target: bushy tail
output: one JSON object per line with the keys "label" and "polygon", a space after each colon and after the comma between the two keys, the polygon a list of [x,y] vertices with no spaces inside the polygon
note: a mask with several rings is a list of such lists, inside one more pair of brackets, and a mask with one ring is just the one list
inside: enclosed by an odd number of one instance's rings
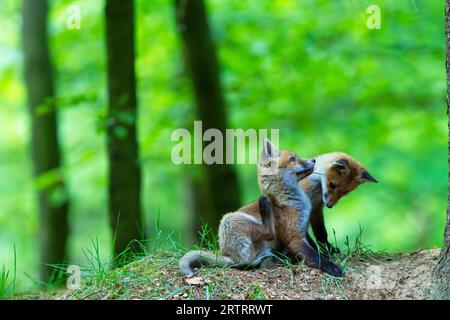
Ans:
{"label": "bushy tail", "polygon": [[195,250],[187,252],[180,260],[179,263],[179,267],[182,274],[186,276],[191,276],[196,273],[194,269],[203,266],[218,266],[222,267],[226,266],[230,266],[234,264],[234,261],[230,258],[225,256],[219,255],[203,250]]}

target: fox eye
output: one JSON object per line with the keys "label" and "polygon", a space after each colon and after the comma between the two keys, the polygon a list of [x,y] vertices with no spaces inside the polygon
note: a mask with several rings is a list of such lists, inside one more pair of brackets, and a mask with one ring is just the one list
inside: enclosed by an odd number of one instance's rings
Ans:
{"label": "fox eye", "polygon": [[295,162],[296,160],[296,156],[291,156],[289,160],[291,162]]}
{"label": "fox eye", "polygon": [[336,187],[336,185],[332,183],[331,182],[329,186],[331,190],[334,190]]}

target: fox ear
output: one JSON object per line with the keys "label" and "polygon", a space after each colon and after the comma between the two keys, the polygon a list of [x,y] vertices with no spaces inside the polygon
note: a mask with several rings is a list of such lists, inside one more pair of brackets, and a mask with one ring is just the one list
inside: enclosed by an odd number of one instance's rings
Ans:
{"label": "fox ear", "polygon": [[263,144],[263,148],[262,152],[261,157],[265,159],[270,159],[278,157],[280,153],[276,146],[270,142],[267,138],[265,138]]}
{"label": "fox ear", "polygon": [[349,162],[345,159],[341,159],[334,161],[330,167],[340,172],[341,173],[349,174],[351,170],[350,171]]}
{"label": "fox ear", "polygon": [[369,182],[378,183],[378,182],[367,170],[363,170],[360,175],[360,176],[356,179],[362,183],[365,182]]}

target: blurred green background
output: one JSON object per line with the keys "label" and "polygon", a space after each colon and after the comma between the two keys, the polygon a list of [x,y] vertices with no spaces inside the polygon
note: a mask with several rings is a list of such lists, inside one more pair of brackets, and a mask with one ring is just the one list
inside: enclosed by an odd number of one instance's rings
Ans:
{"label": "blurred green background", "polygon": [[[447,134],[445,64],[445,44],[443,26],[444,3],[440,1],[415,0],[381,1],[346,0],[338,1],[208,0],[209,17],[221,64],[221,78],[227,102],[230,128],[280,128],[280,147],[294,150],[304,157],[337,150],[349,153],[361,162],[381,183],[362,185],[331,210],[326,210],[326,221],[330,235],[335,230],[338,243],[342,248],[346,235],[353,240],[363,225],[363,242],[375,250],[400,251],[441,246],[447,196]],[[70,212],[71,233],[69,247],[72,263],[83,261],[83,248],[89,247],[92,238],[98,237],[103,254],[108,255],[111,242],[107,214],[107,178],[105,133],[101,124],[106,112],[106,88],[103,1],[62,1],[51,1],[50,38],[61,127],[60,138],[64,151],[64,167],[72,202]],[[137,1],[137,62],[139,113],[139,136],[143,174],[143,202],[147,232],[154,236],[156,215],[160,212],[160,228],[180,240],[186,230],[183,178],[186,167],[172,165],[170,135],[175,128],[184,127],[196,119],[190,85],[184,74],[181,47],[176,30],[172,1]],[[12,267],[13,246],[16,245],[19,283],[24,290],[32,286],[38,270],[38,219],[29,153],[29,119],[22,75],[21,20],[19,0],[2,0],[0,6],[0,240],[0,262]],[[245,204],[259,196],[255,165],[239,165],[237,169]],[[66,28],[67,6],[78,3],[82,12],[81,31]],[[381,30],[368,30],[366,9],[372,3],[381,7]]]}

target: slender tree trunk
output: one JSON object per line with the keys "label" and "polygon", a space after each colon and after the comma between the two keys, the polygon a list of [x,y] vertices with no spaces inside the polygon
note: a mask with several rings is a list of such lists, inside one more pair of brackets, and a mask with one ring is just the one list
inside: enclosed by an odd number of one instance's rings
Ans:
{"label": "slender tree trunk", "polygon": [[144,239],[140,200],[141,184],[139,157],[136,126],[137,114],[137,104],[135,66],[135,50],[134,1],[112,0],[107,0],[105,8],[108,67],[108,95],[109,99],[108,134],[109,180],[109,212],[111,228],[115,239],[114,250],[116,254],[123,252],[131,242],[130,250],[141,251],[141,246],[137,241]]}
{"label": "slender tree trunk", "polygon": [[[212,206],[210,193],[203,174],[202,170],[192,170],[192,168],[183,172],[184,201],[187,219],[185,224],[184,241],[187,246],[191,246],[197,243],[200,233],[202,230],[202,223],[201,219],[209,214],[213,211]],[[210,236],[207,240],[211,240]]]}
{"label": "slender tree trunk", "polygon": [[68,233],[68,200],[66,190],[60,170],[60,154],[57,134],[58,132],[56,108],[54,102],[54,91],[50,58],[47,36],[47,16],[48,8],[46,0],[23,0],[23,30],[24,70],[25,82],[28,99],[28,106],[31,117],[31,151],[33,163],[33,170],[35,178],[40,178],[38,193],[39,211],[40,256],[41,262],[40,277],[42,281],[48,281],[52,269],[48,264],[60,264],[64,262],[66,257],[66,245]]}
{"label": "slender tree trunk", "polygon": [[[212,128],[220,130],[224,138],[227,125],[226,107],[222,91],[219,75],[219,67],[214,44],[212,40],[205,7],[203,0],[175,0],[177,24],[184,49],[185,62],[191,77],[198,115],[202,123],[203,131]],[[239,208],[240,202],[240,191],[236,172],[232,166],[219,164],[204,165],[206,185],[210,191],[212,203],[212,211],[202,218],[213,230],[217,230],[221,216],[225,213]]]}
{"label": "slender tree trunk", "polygon": [[[449,173],[449,183],[448,187],[449,191],[447,211],[447,217],[444,238],[444,244],[440,254],[439,260],[433,273],[433,284],[431,294],[431,298],[444,299],[450,299],[450,170]],[[450,0],[446,0],[445,11],[445,24],[446,46],[446,64],[447,86],[447,115],[449,118],[449,138],[450,136],[450,116],[449,112],[450,106],[450,46],[449,48],[450,40]],[[449,141],[448,147],[449,155],[449,166],[450,164],[450,139]]]}

